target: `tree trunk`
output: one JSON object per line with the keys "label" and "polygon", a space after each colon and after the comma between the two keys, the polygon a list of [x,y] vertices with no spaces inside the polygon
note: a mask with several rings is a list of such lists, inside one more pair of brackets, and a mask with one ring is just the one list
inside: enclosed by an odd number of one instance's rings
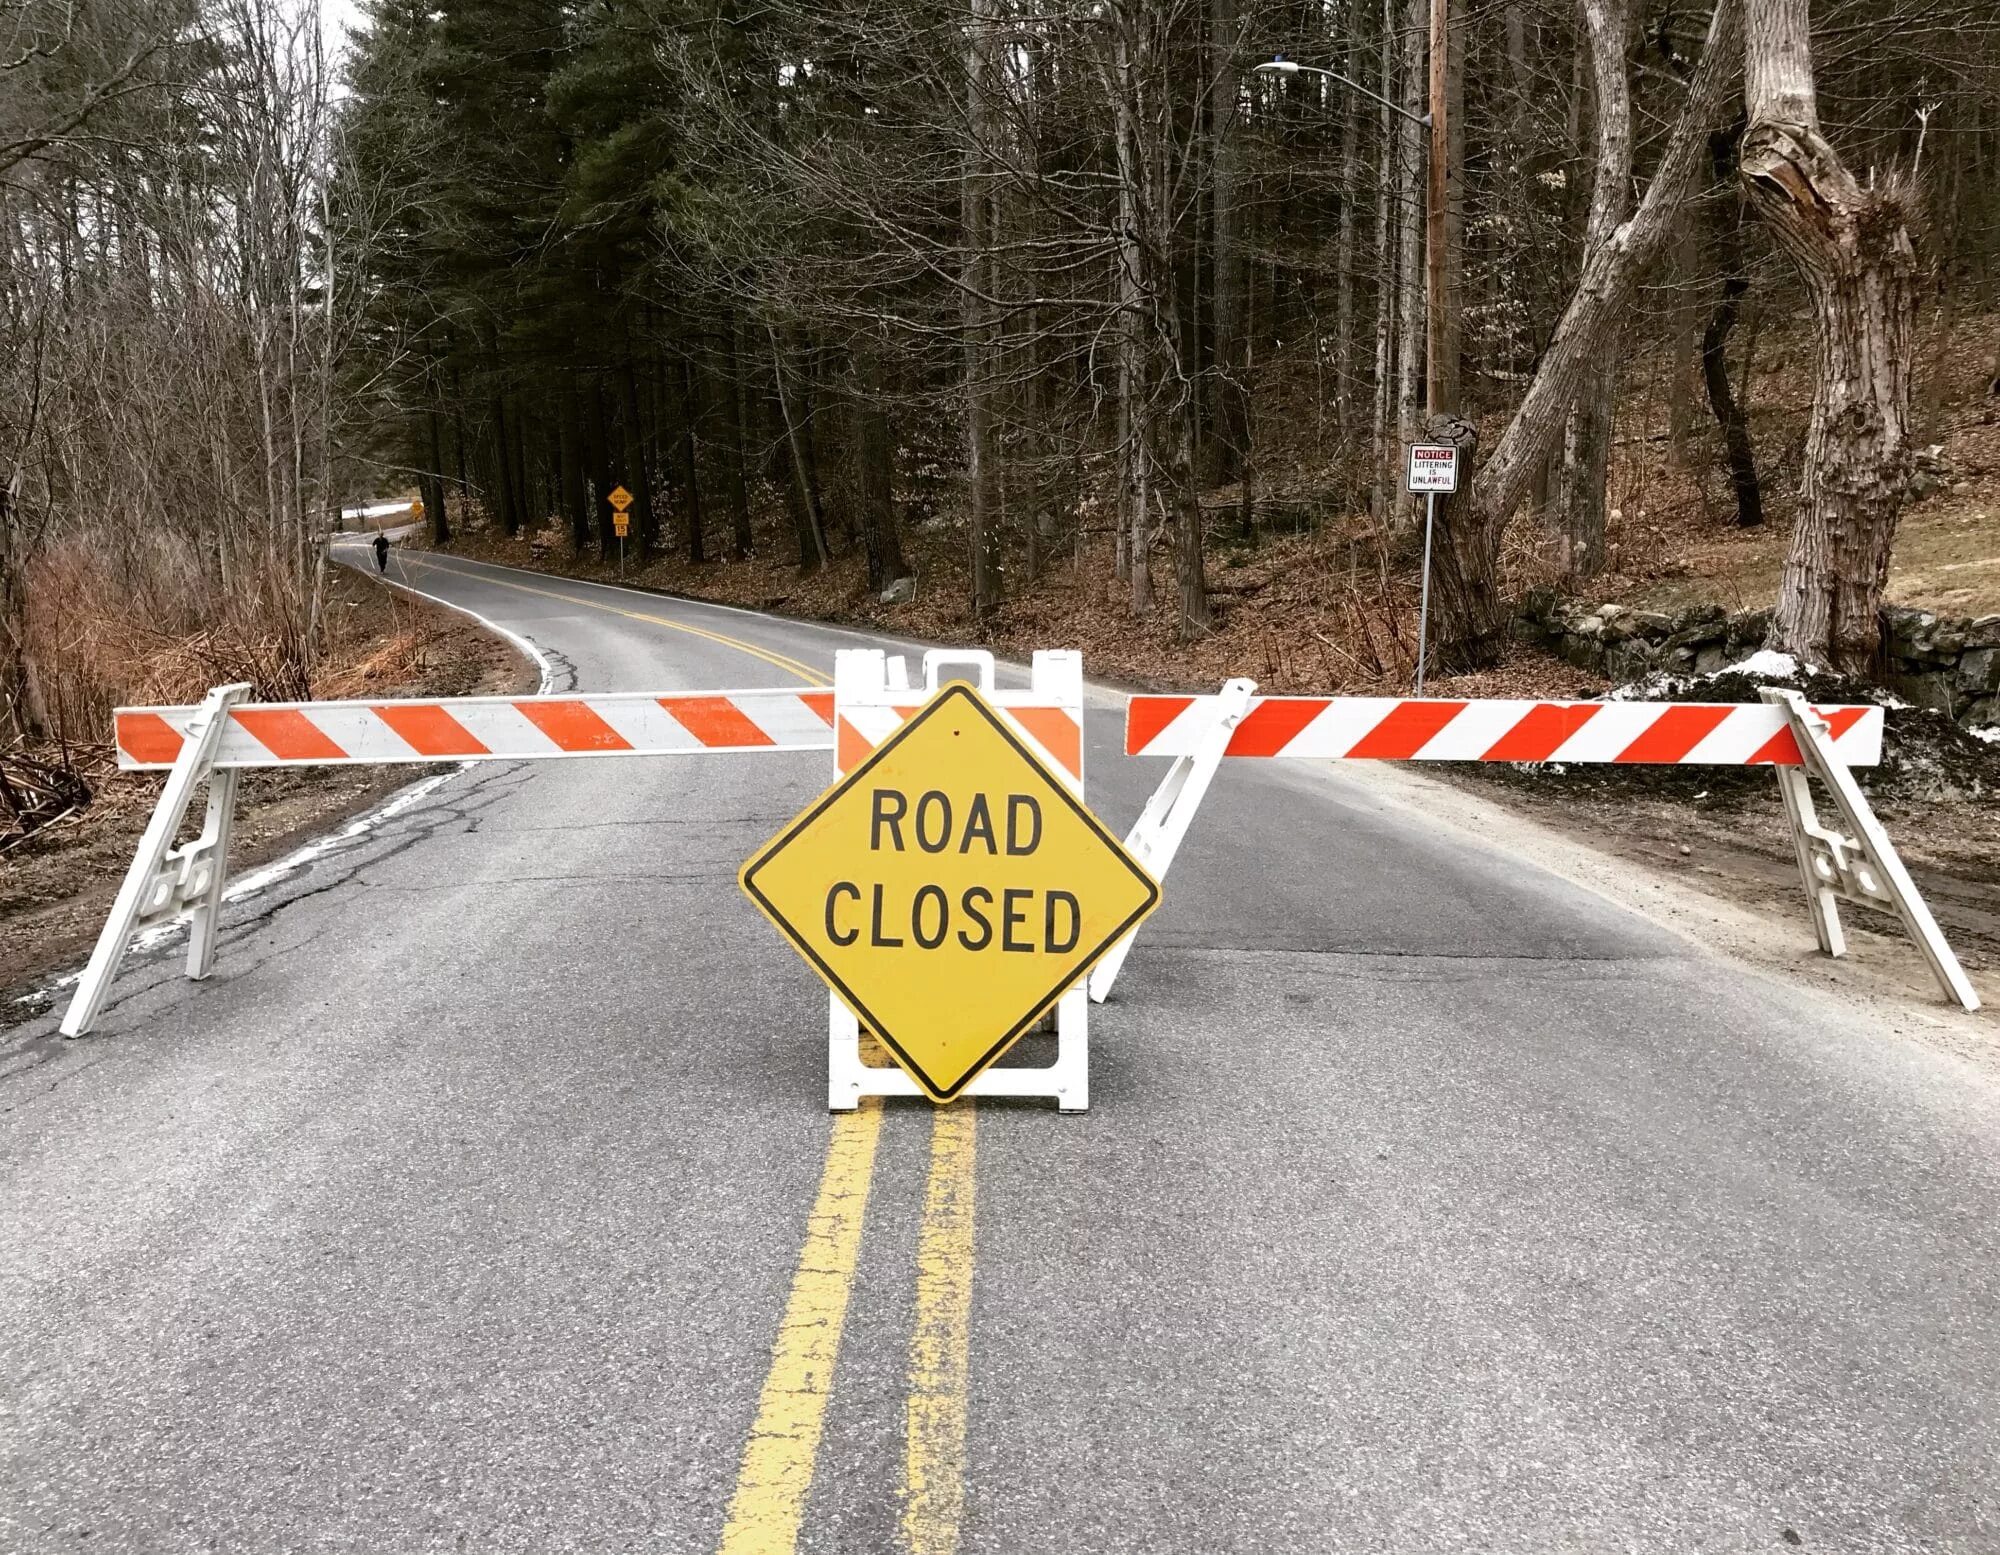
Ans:
{"label": "tree trunk", "polygon": [[432,541],[439,546],[449,543],[451,532],[445,501],[444,463],[439,412],[434,400],[427,410],[430,458],[430,468],[426,471],[423,485]]}
{"label": "tree trunk", "polygon": [[1182,642],[1191,642],[1206,634],[1211,624],[1211,608],[1205,579],[1204,521],[1195,466],[1194,432],[1198,414],[1198,401],[1190,391],[1185,397],[1175,423],[1177,443],[1170,469],[1174,508],[1174,558],[1179,596],[1178,635]]}
{"label": "tree trunk", "polygon": [[829,565],[830,559],[806,435],[788,393],[781,349],[775,329],[768,329],[772,353],[776,395],[790,453],[797,503],[794,513],[800,527],[801,548],[800,567],[803,572]]}
{"label": "tree trunk", "polygon": [[1241,126],[1238,122],[1239,75],[1234,61],[1241,47],[1236,0],[1211,0],[1211,37],[1212,78],[1208,104],[1212,143],[1213,339],[1215,456],[1213,462],[1217,485],[1240,479],[1248,451],[1249,415],[1246,367],[1246,267],[1242,241],[1241,176]]}
{"label": "tree trunk", "polygon": [[894,512],[894,440],[885,398],[885,386],[879,360],[870,349],[857,353],[860,379],[856,413],[859,460],[860,518],[870,589],[878,593],[907,572]]}
{"label": "tree trunk", "polygon": [[22,472],[18,463],[8,479],[0,482],[0,637],[4,637],[3,683],[0,687],[12,733],[20,739],[36,739],[46,733],[49,721],[37,665],[29,639],[25,548],[17,521],[17,496]]}
{"label": "tree trunk", "polygon": [[[1499,567],[1499,532],[1481,522],[1464,481],[1456,493],[1437,497],[1434,518],[1432,575],[1433,619],[1437,623],[1475,620],[1492,607],[1487,595]],[[1486,638],[1470,638],[1459,632],[1432,632],[1431,663],[1441,670],[1465,670],[1483,667],[1492,657]],[[1426,440],[1456,447],[1460,472],[1473,468],[1479,446],[1476,424],[1461,416],[1449,413],[1429,418],[1425,431]]]}
{"label": "tree trunk", "polygon": [[463,392],[454,369],[451,405],[453,426],[453,450],[456,481],[461,497],[461,520],[464,515],[464,503],[470,501],[471,495],[467,457],[467,440],[463,412]]}
{"label": "tree trunk", "polygon": [[508,438],[504,439],[504,456],[509,461],[512,483],[512,489],[518,528],[532,533],[538,521],[528,480],[526,419],[517,402],[514,415],[510,418]]}
{"label": "tree trunk", "polygon": [[1399,482],[1391,423],[1397,290],[1395,248],[1391,245],[1393,188],[1397,167],[1398,122],[1389,105],[1395,89],[1396,0],[1382,0],[1380,14],[1379,65],[1380,97],[1385,100],[1379,108],[1375,199],[1376,211],[1374,248],[1377,259],[1371,465],[1371,511],[1377,525],[1386,530],[1392,521]]}
{"label": "tree trunk", "polygon": [[1466,546],[1463,560],[1471,570],[1486,562],[1496,567],[1484,576],[1468,574],[1459,597],[1465,614],[1450,609],[1440,623],[1440,641],[1455,646],[1462,660],[1478,663],[1496,657],[1508,623],[1496,572],[1504,527],[1564,432],[1568,411],[1583,381],[1623,323],[1643,272],[1657,252],[1684,202],[1709,131],[1721,117],[1736,76],[1741,21],[1737,0],[1721,0],[1714,12],[1701,59],[1657,170],[1633,216],[1591,255],[1519,407],[1471,484],[1470,512],[1459,528],[1482,530],[1477,543]]}
{"label": "tree trunk", "polygon": [[511,453],[511,443],[504,406],[504,396],[496,394],[491,398],[492,448],[492,465],[500,506],[500,517],[504,533],[510,538],[520,532],[521,508],[514,481]]}
{"label": "tree trunk", "polygon": [[1470,29],[1462,25],[1447,50],[1445,86],[1447,133],[1443,269],[1445,296],[1450,300],[1440,332],[1440,360],[1435,369],[1439,404],[1427,407],[1432,415],[1460,410],[1465,302],[1465,196],[1464,173],[1467,149],[1466,70]]}
{"label": "tree trunk", "polygon": [[558,447],[560,466],[560,506],[570,526],[572,550],[579,558],[588,550],[592,539],[584,456],[585,439],[573,386],[566,384],[558,409],[559,424]]}
{"label": "tree trunk", "polygon": [[607,559],[618,551],[614,513],[607,497],[615,485],[608,425],[601,375],[593,374],[587,405],[587,430],[594,497],[599,559]]}
{"label": "tree trunk", "polygon": [[961,175],[961,306],[967,503],[971,569],[971,610],[975,620],[986,620],[1002,600],[1002,538],[996,493],[998,472],[992,433],[991,347],[985,298],[992,292],[991,227],[993,214],[986,166],[987,106],[995,0],[971,0],[966,47],[966,144]]}
{"label": "tree trunk", "polygon": [[634,363],[628,354],[622,366],[623,440],[627,477],[633,494],[631,536],[637,543],[638,559],[643,563],[660,540],[660,532],[653,502],[647,446],[641,414]]}
{"label": "tree trunk", "polygon": [[1116,153],[1118,173],[1116,253],[1119,317],[1118,329],[1121,481],[1120,533],[1123,545],[1129,609],[1135,617],[1148,614],[1154,605],[1150,560],[1149,460],[1151,451],[1151,410],[1143,358],[1145,329],[1141,272],[1140,215],[1142,166],[1138,135],[1138,76],[1132,28],[1142,24],[1129,4],[1119,4],[1112,13],[1115,28]]}
{"label": "tree trunk", "polygon": [[699,487],[694,429],[699,398],[692,363],[684,356],[680,362],[677,382],[680,428],[678,442],[681,481],[684,491],[684,519],[687,529],[687,558],[691,564],[700,564],[706,561],[701,495]]}
{"label": "tree trunk", "polygon": [[732,319],[726,334],[722,381],[727,393],[721,408],[725,419],[726,491],[730,507],[732,559],[741,561],[750,557],[754,544],[746,481],[745,402],[741,380],[741,361],[736,322]]}
{"label": "tree trunk", "polygon": [[1733,392],[1728,370],[1726,342],[1737,321],[1740,299],[1750,286],[1747,276],[1737,273],[1725,276],[1722,296],[1703,334],[1701,345],[1701,370],[1707,397],[1723,436],[1739,527],[1759,527],[1763,521],[1761,494],[1747,412]]}
{"label": "tree trunk", "polygon": [[[1334,424],[1337,431],[1345,432],[1352,421],[1352,387],[1356,377],[1353,360],[1357,216],[1356,207],[1360,185],[1361,97],[1352,91],[1343,94],[1341,146],[1340,202],[1336,246],[1337,289],[1334,364]],[[1358,47],[1348,55],[1353,67],[1348,73],[1359,74],[1362,55]]]}
{"label": "tree trunk", "polygon": [[1918,203],[1914,188],[1895,174],[1857,181],[1821,132],[1817,113],[1806,0],[1749,0],[1746,91],[1747,128],[1741,148],[1741,174],[1754,206],[1795,265],[1817,316],[1817,380],[1804,457],[1798,512],[1768,644],[1808,662],[1856,673],[1868,668],[1878,646],[1881,606],[1895,528],[1908,493],[1910,376],[1918,267],[1910,232]]}
{"label": "tree trunk", "polygon": [[[1596,577],[1605,566],[1609,467],[1618,376],[1619,338],[1615,329],[1607,347],[1584,373],[1564,438],[1564,460],[1559,489],[1561,530],[1567,575],[1574,585]],[[1626,54],[1629,20],[1629,0],[1585,0],[1582,8],[1591,56],[1592,107],[1595,135],[1594,177],[1584,245],[1585,262],[1606,243],[1629,212],[1632,159],[1632,124]]]}
{"label": "tree trunk", "polygon": [[[1424,342],[1425,277],[1422,251],[1425,199],[1424,159],[1427,131],[1407,118],[1396,120],[1396,178],[1394,188],[1397,229],[1395,428],[1393,441],[1384,449],[1385,477],[1394,528],[1416,523],[1416,505],[1401,498],[1402,446],[1417,439]],[[1409,0],[1402,21],[1402,101],[1407,112],[1421,114],[1424,100],[1423,48],[1428,26],[1428,0]]]}

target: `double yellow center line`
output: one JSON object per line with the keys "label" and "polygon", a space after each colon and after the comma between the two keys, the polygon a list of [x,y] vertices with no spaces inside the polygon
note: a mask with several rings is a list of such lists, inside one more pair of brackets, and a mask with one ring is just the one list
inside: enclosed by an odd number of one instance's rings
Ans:
{"label": "double yellow center line", "polygon": [[[814,1204],[720,1538],[719,1555],[793,1555],[802,1528],[832,1389],[842,1330],[859,1263],[866,1211],[884,1114],[879,1099],[868,1098],[853,1112],[836,1115]],[[934,1110],[931,1151],[917,1255],[916,1309],[908,1360],[901,1528],[910,1555],[956,1555],[963,1509],[971,1295],[975,1245],[976,1115],[970,1100]],[[423,559],[428,568],[699,637],[758,659],[816,686],[831,683],[822,672],[805,663],[730,636],[653,614]]]}
{"label": "double yellow center line", "polygon": [[[810,665],[743,640],[650,613],[628,609],[552,589],[529,585],[492,576],[489,571],[448,566],[433,558],[404,553],[402,561],[419,560],[424,568],[569,604],[695,636],[751,656],[817,686],[831,685],[830,679]],[[579,585],[586,588],[594,586],[586,583]]]}

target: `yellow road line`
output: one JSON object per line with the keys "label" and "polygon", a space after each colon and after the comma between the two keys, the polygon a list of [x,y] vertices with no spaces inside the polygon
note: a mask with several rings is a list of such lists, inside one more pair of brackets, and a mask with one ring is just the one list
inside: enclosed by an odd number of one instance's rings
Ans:
{"label": "yellow road line", "polygon": [[719,1555],[790,1555],[795,1549],[823,1427],[844,1318],[855,1276],[882,1115],[879,1100],[865,1099],[856,1111],[836,1116],[825,1168],[790,1294],[720,1540]]}
{"label": "yellow road line", "polygon": [[910,1345],[906,1423],[903,1530],[911,1555],[956,1555],[963,1506],[975,1205],[975,1111],[970,1100],[936,1108],[931,1159],[918,1252],[916,1318]]}
{"label": "yellow road line", "polygon": [[[854,1282],[882,1115],[879,1101],[870,1097],[853,1113],[837,1115],[817,1198],[720,1540],[719,1555],[793,1555],[810,1489],[849,1296]],[[919,1245],[916,1319],[909,1354],[903,1528],[912,1555],[956,1555],[963,1506],[975,1191],[975,1111],[969,1100],[935,1112],[931,1162]],[[816,685],[828,678],[807,664],[742,640],[657,616],[421,559],[423,566],[700,637],[745,653]]]}
{"label": "yellow road line", "polygon": [[523,592],[693,635],[748,654],[815,685],[828,685],[832,682],[824,673],[800,661],[736,638],[649,613],[624,609],[570,594],[493,577],[485,573],[447,566],[432,558],[405,552],[405,562],[414,557],[424,566],[441,572]]}

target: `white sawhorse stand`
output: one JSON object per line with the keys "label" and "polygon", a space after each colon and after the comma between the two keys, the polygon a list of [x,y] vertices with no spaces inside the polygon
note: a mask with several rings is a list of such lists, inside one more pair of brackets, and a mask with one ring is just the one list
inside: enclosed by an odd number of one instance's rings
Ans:
{"label": "white sawhorse stand", "polygon": [[[834,716],[837,774],[844,775],[948,680],[967,679],[1005,716],[1024,710],[1045,715],[1031,720],[1049,733],[1048,714],[1067,719],[1075,728],[1074,768],[1038,736],[1028,720],[1009,716],[1009,722],[1081,801],[1084,790],[1082,773],[1083,675],[1081,654],[1071,650],[1043,650],[1033,655],[1030,689],[1006,692],[996,687],[994,657],[983,650],[930,650],[923,655],[923,685],[911,686],[905,658],[874,650],[840,650],[835,661]],[[1053,1098],[1063,1113],[1080,1113],[1088,1109],[1088,999],[1081,981],[1061,996],[1053,1018],[1058,1049],[1054,1063],[1043,1068],[993,1066],[977,1076],[960,1094],[969,1097]],[[870,1065],[861,1060],[859,1020],[837,995],[829,993],[829,1110],[853,1111],[865,1096],[919,1097],[924,1092],[901,1068]]]}
{"label": "white sawhorse stand", "polygon": [[[245,682],[213,689],[190,728],[59,1028],[65,1037],[78,1037],[92,1028],[135,934],[192,913],[186,974],[190,979],[205,979],[213,966],[239,771],[213,765],[231,708],[248,699],[252,687]],[[172,843],[199,787],[207,783],[207,810],[201,834],[177,849]]]}
{"label": "white sawhorse stand", "polygon": [[[1213,701],[1213,722],[1193,754],[1177,757],[1125,840],[1126,849],[1162,884],[1226,751],[1234,731],[1248,711],[1257,685],[1252,679],[1229,679]],[[1102,1004],[1108,997],[1136,937],[1136,931],[1114,946],[1097,964],[1087,980],[1090,1001]]]}
{"label": "white sawhorse stand", "polygon": [[[1820,949],[1831,958],[1845,956],[1846,944],[1838,909],[1840,901],[1895,911],[1947,997],[1969,1012],[1980,1008],[1980,1000],[1848,767],[1832,748],[1827,721],[1797,691],[1779,686],[1760,689],[1761,700],[1784,708],[1804,766],[1774,766],[1795,844],[1799,867]],[[1845,835],[1822,824],[1813,801],[1808,774],[1820,781],[1849,830]]]}

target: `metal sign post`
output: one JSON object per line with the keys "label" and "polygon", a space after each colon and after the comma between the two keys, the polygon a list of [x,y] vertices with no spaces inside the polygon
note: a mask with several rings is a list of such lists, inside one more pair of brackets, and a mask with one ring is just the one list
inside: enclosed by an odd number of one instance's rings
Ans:
{"label": "metal sign post", "polygon": [[1428,609],[1434,529],[1435,492],[1427,492],[1423,558],[1420,592],[1420,620],[1419,649],[1414,688],[1418,697],[1423,695],[1426,668]]}
{"label": "metal sign post", "polygon": [[1414,444],[1409,446],[1406,487],[1411,493],[1423,493],[1426,498],[1423,560],[1420,590],[1420,616],[1419,647],[1415,684],[1416,695],[1422,696],[1426,672],[1428,612],[1433,546],[1436,494],[1455,492],[1457,483],[1457,449],[1451,445]]}
{"label": "metal sign post", "polygon": [[625,573],[625,540],[629,530],[630,522],[628,509],[634,499],[630,492],[620,483],[605,498],[613,508],[614,531],[618,540],[619,552],[619,577],[623,577]]}

